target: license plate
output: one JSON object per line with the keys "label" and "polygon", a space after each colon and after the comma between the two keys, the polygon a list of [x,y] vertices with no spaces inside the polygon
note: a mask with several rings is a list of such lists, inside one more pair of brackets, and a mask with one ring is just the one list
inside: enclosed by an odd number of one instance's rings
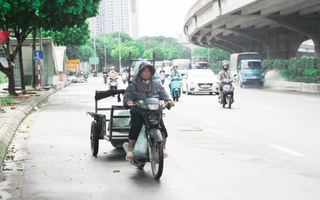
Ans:
{"label": "license plate", "polygon": [[255,76],[251,77],[254,79],[257,79],[257,77]]}
{"label": "license plate", "polygon": [[201,85],[201,88],[209,88],[211,86],[207,85]]}

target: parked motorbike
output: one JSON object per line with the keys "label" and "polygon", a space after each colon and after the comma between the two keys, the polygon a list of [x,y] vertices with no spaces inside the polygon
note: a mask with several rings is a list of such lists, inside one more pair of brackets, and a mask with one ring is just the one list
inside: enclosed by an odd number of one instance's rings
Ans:
{"label": "parked motorbike", "polygon": [[94,70],[93,73],[93,77],[97,77],[98,74],[96,70]]}
{"label": "parked motorbike", "polygon": [[117,81],[117,77],[111,77],[110,80],[110,90],[117,90],[118,82]]}
{"label": "parked motorbike", "polygon": [[160,76],[161,84],[163,85],[165,83],[165,79],[166,77],[165,73],[161,73]]}
{"label": "parked motorbike", "polygon": [[223,78],[221,85],[222,83],[222,91],[223,97],[222,95],[222,100],[220,101],[223,107],[225,107],[227,105],[230,110],[232,103],[233,105],[234,99],[233,100],[234,92],[234,88],[232,84],[233,81],[230,79],[226,79],[228,78],[224,79]]}
{"label": "parked motorbike", "polygon": [[[163,115],[163,111],[165,108],[170,109],[170,105],[163,101],[156,98],[149,98],[145,100],[146,101],[141,100],[133,104],[134,107],[137,107],[143,110],[143,117],[145,121],[145,132],[141,132],[140,134],[146,134],[146,143],[148,151],[145,156],[140,156],[139,158],[135,155],[134,159],[131,163],[139,168],[143,168],[147,162],[151,162],[151,168],[154,178],[158,179],[162,176],[164,163],[163,147],[162,142],[163,144],[163,138],[160,129],[160,122]],[[127,142],[122,145],[127,154],[130,148]]]}
{"label": "parked motorbike", "polygon": [[173,99],[173,101],[179,101],[179,99],[181,96],[181,91],[182,93],[181,87],[180,80],[179,78],[175,76],[175,78],[174,76],[171,80],[170,89],[170,93]]}

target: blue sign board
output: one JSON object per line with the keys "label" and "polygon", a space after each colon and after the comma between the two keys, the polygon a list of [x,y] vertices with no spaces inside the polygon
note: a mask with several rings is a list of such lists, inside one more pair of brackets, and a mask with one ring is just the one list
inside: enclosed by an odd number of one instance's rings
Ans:
{"label": "blue sign board", "polygon": [[43,60],[43,51],[41,50],[35,50],[34,53],[34,60]]}

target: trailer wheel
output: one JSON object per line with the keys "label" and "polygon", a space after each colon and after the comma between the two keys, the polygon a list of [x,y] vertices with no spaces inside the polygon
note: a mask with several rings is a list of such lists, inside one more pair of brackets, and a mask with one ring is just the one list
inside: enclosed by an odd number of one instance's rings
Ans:
{"label": "trailer wheel", "polygon": [[97,156],[99,148],[99,136],[97,128],[97,123],[94,119],[91,124],[90,140],[91,146],[91,152],[93,156]]}

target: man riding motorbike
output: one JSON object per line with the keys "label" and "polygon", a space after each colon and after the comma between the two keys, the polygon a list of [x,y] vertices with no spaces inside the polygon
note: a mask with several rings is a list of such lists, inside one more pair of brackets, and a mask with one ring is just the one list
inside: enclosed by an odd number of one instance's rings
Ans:
{"label": "man riding motorbike", "polygon": [[[176,66],[173,66],[173,70],[170,74],[171,81],[173,79],[181,80],[179,79],[181,79],[181,75],[180,72],[177,71],[178,67],[179,66],[174,65]],[[169,85],[170,91],[171,89],[171,82]]]}
{"label": "man riding motorbike", "polygon": [[111,68],[111,71],[109,72],[108,77],[111,77],[109,78],[114,77],[118,78],[118,74],[115,70],[115,68],[113,65]]}
{"label": "man riding motorbike", "polygon": [[162,73],[166,73],[166,71],[165,71],[163,66],[162,66],[160,71],[159,72],[160,76]]}
{"label": "man riding motorbike", "polygon": [[[139,67],[139,72],[136,78],[127,88],[124,97],[123,102],[125,106],[133,106],[133,104],[139,100],[144,100],[156,96],[161,100],[167,101],[170,106],[174,106],[174,102],[172,101],[167,93],[161,84],[153,79],[155,73],[155,69],[150,63],[146,62],[142,62]],[[142,127],[144,123],[144,119],[139,108],[132,107],[130,111],[131,115],[131,127],[129,133],[129,151],[126,156],[126,160],[131,161],[134,159],[132,154],[134,147],[136,141],[138,137]],[[166,150],[166,143],[168,135],[167,131],[164,124],[162,119],[160,123],[162,128],[160,130],[164,138],[163,142],[164,158],[168,157]]]}
{"label": "man riding motorbike", "polygon": [[107,77],[108,74],[107,69],[108,68],[104,67],[102,72],[103,76],[106,75]]}
{"label": "man riding motorbike", "polygon": [[228,79],[233,80],[232,75],[231,77],[231,73],[232,72],[228,71],[229,67],[227,63],[223,63],[222,67],[222,71],[219,72],[218,77],[219,83],[220,81],[219,88],[219,102],[221,103],[223,97],[222,88],[223,85],[222,82],[223,79]]}

